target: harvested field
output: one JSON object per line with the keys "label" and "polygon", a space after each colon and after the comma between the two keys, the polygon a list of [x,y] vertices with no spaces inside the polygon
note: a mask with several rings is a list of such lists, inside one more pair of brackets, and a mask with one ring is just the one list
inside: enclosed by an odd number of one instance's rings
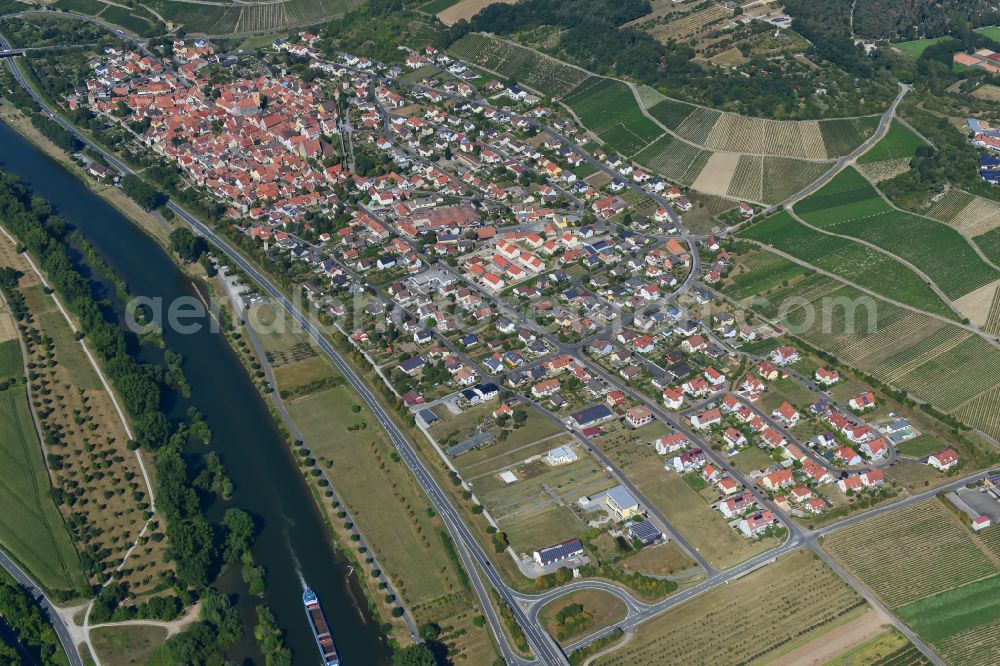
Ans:
{"label": "harvested field", "polygon": [[1000,291],[1000,279],[965,295],[953,302],[955,309],[973,325],[985,330],[991,314],[992,306],[997,302],[997,295]]}
{"label": "harvested field", "polygon": [[[707,664],[722,665],[748,663],[765,658],[792,641],[807,640],[823,631],[834,622],[864,605],[864,601],[824,564],[803,551],[797,551],[780,559],[774,564],[760,569],[721,588],[716,588],[640,625],[633,640],[608,656],[600,658],[596,663],[611,666],[640,666],[666,664]],[[725,625],[725,640],[691,640],[692,636],[710,635]]]}
{"label": "harvested field", "polygon": [[984,84],[972,93],[972,96],[982,100],[994,102],[1000,101],[1000,86],[992,84]]}
{"label": "harvested field", "polygon": [[507,4],[514,4],[518,0],[459,0],[448,7],[437,13],[437,18],[446,25],[450,26],[461,20],[469,20],[476,14],[487,6],[500,2]]}
{"label": "harvested field", "polygon": [[822,546],[891,608],[898,608],[927,596],[939,593],[999,573],[1000,567],[977,543],[968,529],[935,497],[908,507],[886,513],[834,532],[825,538]]}
{"label": "harvested field", "polygon": [[740,162],[741,156],[734,153],[714,153],[710,158],[700,173],[694,181],[692,187],[702,192],[715,195],[726,196],[735,172]]}
{"label": "harvested field", "polygon": [[847,650],[882,633],[886,626],[891,626],[887,617],[877,609],[869,607],[864,612],[848,622],[828,631],[808,642],[796,641],[797,647],[767,663],[771,666],[824,666],[830,659],[840,655]]}

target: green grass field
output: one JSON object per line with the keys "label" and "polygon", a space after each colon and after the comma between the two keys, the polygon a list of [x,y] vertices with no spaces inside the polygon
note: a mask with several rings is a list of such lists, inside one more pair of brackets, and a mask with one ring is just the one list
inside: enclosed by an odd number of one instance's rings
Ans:
{"label": "green grass field", "polygon": [[887,160],[893,160],[913,157],[919,147],[926,145],[924,141],[908,128],[894,119],[889,130],[883,138],[857,160],[861,164],[867,164]]}
{"label": "green grass field", "polygon": [[915,59],[919,59],[928,47],[945,40],[953,38],[949,36],[943,36],[941,37],[931,38],[915,40],[893,44],[897,48],[903,51]]}
{"label": "green grass field", "polygon": [[609,149],[624,155],[633,155],[657,138],[662,132],[658,126],[643,114],[632,91],[623,83],[598,77],[590,77],[566,96],[565,101],[574,111],[586,127],[601,137]]}
{"label": "green grass field", "polygon": [[955,318],[954,312],[913,272],[903,264],[874,250],[848,240],[825,235],[801,225],[786,212],[781,212],[742,231],[739,236],[761,242],[887,297],[923,310]]}
{"label": "green grass field", "polygon": [[0,392],[0,450],[3,456],[5,473],[0,481],[0,504],[4,509],[0,516],[0,543],[42,586],[50,590],[75,590],[86,586],[79,559],[61,516],[50,496],[50,481],[43,461],[41,448],[29,412],[24,387],[16,386]]}
{"label": "green grass field", "polygon": [[24,376],[24,363],[19,342],[17,339],[0,342],[0,378]]}
{"label": "green grass field", "polygon": [[1000,42],[1000,26],[989,26],[985,27],[977,28],[976,31],[995,41]]}

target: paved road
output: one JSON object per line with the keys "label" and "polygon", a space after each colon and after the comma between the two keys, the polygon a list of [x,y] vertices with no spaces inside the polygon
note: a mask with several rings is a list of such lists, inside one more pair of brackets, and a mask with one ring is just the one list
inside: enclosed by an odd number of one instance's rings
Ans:
{"label": "paved road", "polygon": [[58,637],[63,649],[67,656],[71,666],[84,666],[84,663],[77,650],[71,635],[69,629],[50,600],[45,595],[41,588],[10,558],[4,552],[0,551],[0,564],[36,601],[42,608]]}

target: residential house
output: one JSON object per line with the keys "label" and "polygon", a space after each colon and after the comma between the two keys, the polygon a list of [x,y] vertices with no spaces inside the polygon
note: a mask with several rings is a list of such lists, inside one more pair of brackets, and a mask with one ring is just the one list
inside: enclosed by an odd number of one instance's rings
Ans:
{"label": "residential house", "polygon": [[941,471],[946,471],[958,465],[959,459],[957,452],[950,448],[946,448],[928,457],[927,464]]}

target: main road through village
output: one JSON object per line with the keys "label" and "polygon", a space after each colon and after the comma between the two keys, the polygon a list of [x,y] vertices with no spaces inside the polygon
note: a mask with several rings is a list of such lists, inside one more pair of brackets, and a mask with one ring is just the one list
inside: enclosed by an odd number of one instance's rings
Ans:
{"label": "main road through village", "polygon": [[[486,584],[493,588],[523,631],[536,658],[546,664],[563,664],[568,662],[563,650],[541,626],[538,617],[540,608],[555,598],[580,589],[599,589],[613,594],[625,601],[628,612],[625,620],[616,626],[628,631],[645,621],[707,591],[737,579],[797,548],[806,547],[817,553],[850,585],[889,617],[895,626],[935,664],[944,666],[939,657],[865,588],[818,546],[818,539],[824,535],[875,515],[902,507],[982,478],[980,473],[884,507],[856,515],[816,531],[805,530],[788,520],[789,536],[784,544],[725,571],[717,571],[703,564],[706,574],[705,580],[662,601],[650,604],[639,601],[628,591],[619,586],[601,581],[578,581],[541,595],[527,595],[514,591],[507,585],[436,480],[416,454],[412,445],[369,388],[308,317],[296,306],[263,274],[228,242],[172,200],[168,200],[167,207],[232,260],[301,326],[321,350],[338,368],[376,416],[404,461],[442,518],[458,549],[505,660],[512,664],[533,663],[518,655],[507,640],[502,621],[494,609]],[[8,60],[7,64],[18,81],[48,115],[97,153],[123,175],[135,173],[128,166],[90,139],[52,110],[27,81],[15,62]],[[0,563],[41,600],[72,663],[82,665],[68,632],[44,594],[7,557],[0,557]],[[684,228],[667,201],[661,197],[653,197],[667,209],[675,226],[688,244],[694,259],[691,273],[671,296],[671,301],[690,289],[698,276],[698,254],[694,238]],[[905,86],[884,115],[877,131],[864,146],[870,146],[885,134],[899,101],[906,92]],[[790,200],[789,204],[821,186],[848,163],[843,159],[831,170]],[[614,630],[608,627],[566,646],[568,652],[588,644]],[[601,171],[615,172],[564,137],[560,137]],[[9,49],[7,42],[0,35],[0,48]],[[134,44],[145,51],[144,45],[125,36]]]}

